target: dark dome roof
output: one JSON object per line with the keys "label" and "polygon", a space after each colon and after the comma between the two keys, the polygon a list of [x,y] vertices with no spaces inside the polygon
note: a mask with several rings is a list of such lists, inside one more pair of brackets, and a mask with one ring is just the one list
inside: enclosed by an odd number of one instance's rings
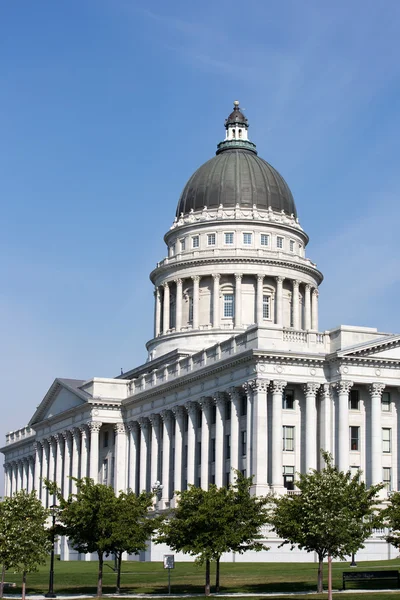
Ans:
{"label": "dark dome roof", "polygon": [[[283,211],[287,214],[297,217],[297,213],[293,197],[289,188],[282,176],[268,163],[259,157],[254,150],[245,148],[246,143],[236,145],[243,147],[234,148],[235,142],[224,142],[219,145],[218,154],[199,168],[188,181],[181,195],[177,208],[176,215],[186,214],[192,210],[199,211],[205,207],[210,208],[216,208],[221,205],[225,207],[233,207],[237,205],[248,208],[254,205],[260,209],[266,209],[270,207],[276,211]],[[253,146],[250,141],[246,144]]]}

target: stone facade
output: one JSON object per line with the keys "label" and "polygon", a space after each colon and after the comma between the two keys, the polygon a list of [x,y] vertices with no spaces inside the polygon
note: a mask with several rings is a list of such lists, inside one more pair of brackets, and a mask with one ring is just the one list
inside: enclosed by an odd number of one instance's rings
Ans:
{"label": "stone facade", "polygon": [[[384,495],[397,488],[400,478],[398,420],[400,404],[400,335],[379,333],[376,329],[344,326],[328,331],[318,331],[318,288],[323,276],[306,256],[308,237],[293,214],[255,206],[222,205],[178,215],[165,237],[167,254],[150,275],[155,288],[154,337],[147,343],[148,361],[114,379],[95,378],[84,381],[56,378],[26,428],[9,433],[3,446],[6,496],[20,489],[36,490],[46,507],[53,503],[41,484],[44,477],[57,482],[65,496],[76,490],[72,478],[87,476],[121,490],[151,490],[156,482],[162,482],[159,509],[175,506],[175,493],[191,484],[206,488],[211,482],[223,487],[231,481],[233,468],[253,477],[253,493],[297,493],[294,484],[295,473],[322,466],[320,448],[330,451],[341,470],[361,468],[367,484],[385,481]],[[304,553],[278,549],[279,541],[265,530],[271,552],[243,555],[235,560],[309,560],[314,558]],[[252,147],[247,136],[247,119],[239,128],[230,116],[222,151],[234,151],[240,139]],[[360,555],[373,560],[396,555],[384,541],[378,531]],[[166,548],[150,546],[145,558],[160,559]],[[61,550],[64,559],[76,557],[64,540]]]}

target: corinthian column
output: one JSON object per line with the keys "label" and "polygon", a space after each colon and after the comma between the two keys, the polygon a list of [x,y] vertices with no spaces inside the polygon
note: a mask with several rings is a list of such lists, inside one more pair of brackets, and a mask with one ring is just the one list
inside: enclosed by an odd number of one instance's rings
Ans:
{"label": "corinthian column", "polygon": [[220,279],[220,274],[213,274],[213,328],[220,328],[219,302]]}
{"label": "corinthian column", "polygon": [[338,456],[337,465],[339,469],[346,472],[349,468],[349,426],[348,399],[350,390],[354,382],[341,380],[335,384],[338,395],[339,412],[338,419]]}
{"label": "corinthian column", "polygon": [[193,283],[193,329],[198,329],[199,325],[199,287],[200,277],[198,276],[194,276],[192,277]]}
{"label": "corinthian column", "polygon": [[202,489],[208,490],[209,482],[209,454],[210,432],[210,426],[212,403],[211,398],[203,397],[200,401],[200,405],[202,412],[201,444],[201,485]]}
{"label": "corinthian column", "polygon": [[274,491],[282,491],[283,485],[282,443],[283,428],[282,425],[282,395],[288,382],[280,380],[274,380],[271,385],[272,391],[272,462],[272,484]]}
{"label": "corinthian column", "polygon": [[[320,388],[319,392],[320,396],[321,408],[320,431],[321,441],[321,446],[326,452],[332,453],[332,442],[331,444],[332,437],[331,430],[332,414],[331,416],[332,408],[331,385],[328,383],[324,383]],[[322,464],[324,467],[324,462],[322,459]]]}
{"label": "corinthian column", "polygon": [[48,466],[49,472],[49,477],[48,475],[49,481],[54,482],[55,480],[55,474],[56,452],[56,442],[55,438],[52,436],[48,438],[49,452],[49,468]]}
{"label": "corinthian column", "polygon": [[126,477],[127,473],[126,454],[127,439],[126,436],[126,428],[124,423],[118,423],[114,425],[115,437],[115,447],[114,470],[114,489],[117,495],[120,491],[125,492],[126,488]]}
{"label": "corinthian column", "polygon": [[88,476],[88,465],[89,443],[89,434],[88,430],[87,425],[80,426],[81,438],[81,454],[80,473],[80,477],[83,478]]}
{"label": "corinthian column", "polygon": [[311,329],[311,286],[308,284],[305,285],[304,310],[304,329],[308,331],[309,330]]}
{"label": "corinthian column", "polygon": [[263,321],[263,286],[264,276],[259,274],[257,276],[256,299],[256,325],[262,325]]}
{"label": "corinthian column", "polygon": [[161,331],[161,304],[160,291],[159,287],[156,287],[154,291],[155,301],[155,318],[154,325],[155,323],[154,333],[154,337],[160,336],[159,335]]}
{"label": "corinthian column", "polygon": [[58,489],[62,489],[62,478],[63,456],[63,437],[61,433],[56,435],[56,461],[55,478]]}
{"label": "corinthian column", "polygon": [[[44,479],[50,479],[49,474],[49,455],[50,451],[49,446],[47,440],[41,440],[42,450],[42,465],[41,480],[40,484],[42,488],[42,493],[41,495],[42,503],[46,508],[48,505],[48,495],[47,488],[43,487],[43,483]],[[13,493],[15,489],[13,486]]]}
{"label": "corinthian column", "polygon": [[149,418],[152,427],[151,448],[151,472],[150,476],[151,480],[151,487],[160,479],[159,473],[160,469],[159,467],[160,445],[160,430],[161,418],[159,414],[152,413]]}
{"label": "corinthian column", "polygon": [[139,485],[140,491],[147,491],[147,482],[148,460],[149,438],[149,431],[150,423],[148,419],[140,416],[138,423],[139,422],[141,432],[140,443],[140,480]]}
{"label": "corinthian column", "polygon": [[312,329],[316,331],[318,330],[318,290],[314,289],[312,293]]}
{"label": "corinthian column", "polygon": [[80,432],[79,428],[73,428],[72,433],[72,485],[72,493],[76,493],[77,490],[76,483],[74,480],[79,478],[80,449]]}
{"label": "corinthian column", "polygon": [[196,447],[197,417],[197,410],[198,406],[196,402],[189,401],[185,405],[188,415],[187,451],[187,484],[195,485],[196,480]]}
{"label": "corinthian column", "polygon": [[253,474],[253,459],[252,461],[253,453],[252,437],[253,409],[253,392],[251,382],[245,382],[242,386],[245,392],[246,396],[247,405],[246,416],[246,436],[247,440],[246,445],[246,476],[249,477]]}
{"label": "corinthian column", "polygon": [[239,389],[234,387],[228,389],[229,396],[231,403],[231,427],[230,431],[231,443],[231,452],[230,465],[231,469],[239,470],[239,436],[240,414],[240,405],[241,399]]}
{"label": "corinthian column", "polygon": [[131,421],[128,426],[130,434],[129,449],[129,488],[135,493],[139,493],[138,472],[139,441],[139,424],[135,421]]}
{"label": "corinthian column", "polygon": [[170,328],[170,291],[169,287],[168,282],[164,282],[163,285],[164,290],[163,305],[163,333],[166,334]]}
{"label": "corinthian column", "polygon": [[216,406],[215,440],[215,483],[218,487],[222,487],[224,483],[224,452],[225,430],[224,423],[225,425],[225,412],[226,402],[224,394],[220,392],[216,392],[214,396],[214,402]]}
{"label": "corinthian column", "polygon": [[242,274],[235,274],[235,328],[240,328],[242,324],[241,321],[241,316],[242,308],[241,310],[242,288]]}
{"label": "corinthian column", "polygon": [[381,399],[382,393],[385,387],[385,384],[377,382],[369,385],[369,391],[371,399],[371,484],[376,485],[382,481],[382,434],[381,411]]}
{"label": "corinthian column", "polygon": [[34,488],[37,492],[37,496],[40,500],[41,496],[41,487],[40,483],[41,469],[41,444],[35,441],[33,445],[34,449],[34,459],[35,463],[34,468]]}
{"label": "corinthian column", "polygon": [[300,328],[299,321],[299,281],[297,280],[293,280],[293,291],[292,300],[293,322],[293,328],[297,330]]}
{"label": "corinthian column", "polygon": [[302,387],[306,398],[306,417],[305,454],[306,470],[315,469],[317,468],[317,449],[316,445],[317,433],[317,420],[316,397],[317,392],[320,386],[320,383],[309,382]]}
{"label": "corinthian column", "polygon": [[63,487],[63,495],[64,499],[67,499],[71,491],[71,478],[70,480],[71,472],[71,467],[72,445],[72,437],[70,431],[63,432],[64,442],[64,464]]}
{"label": "corinthian column", "polygon": [[98,483],[99,471],[99,434],[102,424],[103,423],[91,421],[87,424],[90,430],[90,449],[89,470],[89,474],[90,478],[94,480],[95,483]]}
{"label": "corinthian column", "polygon": [[276,324],[282,326],[283,326],[283,284],[284,278],[279,276],[276,279],[276,312],[275,310],[276,318]]}
{"label": "corinthian column", "polygon": [[175,491],[182,491],[182,458],[183,446],[184,424],[185,412],[183,406],[176,406],[172,408],[176,420],[175,433],[175,444],[174,467],[174,487]]}
{"label": "corinthian column", "polygon": [[164,410],[161,412],[161,416],[163,423],[163,435],[162,472],[162,479],[161,479],[163,487],[162,494],[162,508],[168,508],[171,496],[170,493],[171,486],[170,479],[171,464],[172,442],[172,433],[173,415],[170,410]]}
{"label": "corinthian column", "polygon": [[269,491],[268,480],[268,448],[267,433],[268,429],[267,412],[267,392],[269,380],[255,379],[249,382],[253,393],[253,411],[252,438],[247,438],[253,449],[253,469],[252,474],[254,475],[253,486],[254,493],[258,495],[264,494]]}
{"label": "corinthian column", "polygon": [[175,281],[176,285],[176,312],[175,327],[177,332],[181,332],[182,322],[182,279],[179,278]]}

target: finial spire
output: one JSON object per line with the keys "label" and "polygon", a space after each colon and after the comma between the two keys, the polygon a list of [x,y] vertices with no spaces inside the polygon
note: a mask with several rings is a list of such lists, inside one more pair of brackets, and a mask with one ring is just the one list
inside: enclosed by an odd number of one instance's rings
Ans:
{"label": "finial spire", "polygon": [[238,148],[244,148],[256,152],[255,145],[248,140],[248,120],[243,113],[239,106],[240,104],[238,100],[233,101],[233,110],[225,121],[226,134],[224,142],[218,144],[217,154],[227,149]]}

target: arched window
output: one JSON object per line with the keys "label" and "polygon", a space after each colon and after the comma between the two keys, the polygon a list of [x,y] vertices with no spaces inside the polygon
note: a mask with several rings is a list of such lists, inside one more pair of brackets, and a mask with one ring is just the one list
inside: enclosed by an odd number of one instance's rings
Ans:
{"label": "arched window", "polygon": [[234,128],[232,131],[232,137],[235,138],[236,136],[236,132]]}
{"label": "arched window", "polygon": [[240,128],[238,132],[238,137],[241,138],[242,136],[242,131]]}

